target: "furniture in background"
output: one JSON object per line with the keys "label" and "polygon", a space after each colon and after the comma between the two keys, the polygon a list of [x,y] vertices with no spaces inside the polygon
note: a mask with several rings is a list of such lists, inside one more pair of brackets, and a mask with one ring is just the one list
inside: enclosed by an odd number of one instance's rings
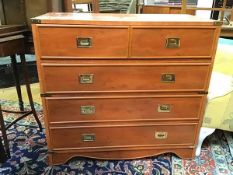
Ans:
{"label": "furniture in background", "polygon": [[[217,5],[212,8],[202,7],[198,7],[194,5],[187,5],[187,0],[180,0],[181,4],[179,5],[169,4],[165,5],[157,4],[149,4],[147,0],[137,0],[137,13],[158,14],[171,14],[175,13],[190,14],[195,15],[197,10],[198,11],[211,11],[212,13],[211,18],[216,19],[218,19],[223,23],[221,33],[220,35],[223,37],[231,37],[232,39],[233,33],[233,14],[232,1],[228,0],[222,0],[222,5]],[[226,15],[227,13],[231,15]]]}
{"label": "furniture in background", "polygon": [[[76,12],[74,13],[81,12],[85,12],[102,13],[127,13],[127,8],[126,10],[127,2],[117,2],[117,0],[109,2],[112,5],[107,5],[108,2],[101,2],[98,0],[64,0],[64,12]],[[86,3],[86,8],[87,6],[89,10],[85,11],[81,8],[84,7],[79,5],[85,5]],[[128,5],[130,6],[131,4],[129,1]],[[77,8],[78,7],[80,8]]]}
{"label": "furniture in background", "polygon": [[[180,0],[180,2],[181,4],[177,6],[178,5],[173,5],[168,3],[167,5],[152,4],[148,4],[147,1],[148,0],[138,0],[137,5],[138,13],[142,13],[144,12],[143,8],[147,8],[145,10],[146,13],[150,12],[152,13],[153,11],[163,13],[179,13],[188,14],[192,13],[196,14],[192,11],[200,10],[215,11],[221,12],[220,15],[219,19],[222,21],[223,21],[225,12],[229,11],[232,12],[233,10],[233,8],[226,5],[228,0],[223,0],[223,2],[222,7],[212,8],[198,7],[194,4],[189,5],[187,4],[187,0]],[[152,9],[153,5],[155,8],[155,10]],[[175,10],[170,10],[174,7]],[[159,8],[159,7],[161,7],[160,11]],[[232,16],[231,19],[233,18]],[[168,8],[165,8],[166,7]]]}
{"label": "furniture in background", "polygon": [[[10,56],[12,68],[15,80],[16,89],[18,97],[20,111],[10,111],[2,109],[0,109],[0,114],[3,110],[3,112],[7,112],[11,113],[22,114],[18,118],[9,124],[5,128],[1,128],[3,132],[20,120],[25,117],[32,114],[34,117],[39,126],[39,127],[42,132],[42,127],[38,117],[35,110],[32,96],[30,87],[29,78],[26,61],[25,58],[25,39],[23,35],[22,35],[25,30],[26,30],[25,26],[17,25],[10,26],[8,25],[6,26],[0,26],[0,58]],[[23,105],[21,90],[19,78],[19,74],[17,69],[17,65],[16,54],[20,55],[20,59],[23,69],[23,73],[25,81],[26,88],[31,110],[27,111],[24,110],[24,103]]]}
{"label": "furniture in background", "polygon": [[97,13],[99,12],[99,0],[64,0],[64,8],[65,12],[72,12],[77,11],[76,6],[78,4],[87,4],[88,8],[89,13],[90,12]]}
{"label": "furniture in background", "polygon": [[[24,54],[25,54],[25,38],[23,34],[28,31],[25,26],[21,25],[0,25],[0,59],[6,56],[10,56],[11,58],[11,65],[15,81],[17,96],[18,94],[18,99],[20,111],[10,111],[2,109],[1,104],[0,105],[0,129],[1,133],[4,143],[4,148],[2,144],[2,140],[0,137],[0,163],[2,163],[8,159],[6,158],[10,158],[10,151],[9,144],[7,138],[6,130],[16,123],[17,122],[27,116],[31,114],[34,116],[39,126],[41,131],[42,131],[42,127],[36,113],[33,102],[31,91],[30,92],[29,77],[27,67]],[[17,67],[16,53],[20,55],[21,63],[22,64],[25,81],[28,96],[31,108],[31,110],[27,111],[24,110],[24,106],[22,98],[21,90],[20,86],[19,73]],[[17,119],[5,126],[4,119],[2,113],[3,112],[15,113],[20,115]]]}
{"label": "furniture in background", "polygon": [[[172,4],[166,4],[168,5],[162,4],[156,4],[152,3],[154,4],[147,3],[145,2],[142,7],[141,12],[141,13],[146,14],[180,14],[182,10],[182,5],[176,4],[178,5]],[[189,9],[185,11],[186,14],[195,15],[195,10],[191,9]]]}
{"label": "furniture in background", "polygon": [[7,138],[6,130],[3,117],[1,107],[1,103],[0,106],[0,130],[2,134],[2,137],[4,142],[4,146],[3,147],[1,136],[0,137],[0,163],[4,163],[7,159],[8,158],[10,158],[10,153],[9,144]]}
{"label": "furniture in background", "polygon": [[[233,21],[233,17],[232,15],[233,11],[232,8],[233,4],[233,0],[213,0],[213,8],[219,8],[228,9],[226,12],[224,9],[224,14],[221,16],[227,17],[227,15],[229,15],[230,12],[231,14],[231,16],[228,16],[228,18],[229,20]],[[211,17],[213,17],[213,19],[218,19],[219,17],[219,13],[220,15],[221,11],[212,11]],[[202,3],[204,2],[202,1],[201,1]]]}
{"label": "furniture in background", "polygon": [[50,0],[9,0],[0,0],[0,25],[11,25],[23,25],[25,26],[27,30],[22,33],[24,35],[25,39],[25,53],[28,54],[34,54],[34,49],[32,35],[30,29],[31,31],[31,18],[48,12],[52,10],[52,1]]}
{"label": "furniture in background", "polygon": [[0,9],[1,24],[6,25],[17,25],[15,24],[22,25],[27,25],[30,29],[31,23],[30,17],[31,18],[40,15],[52,10],[52,1],[50,0],[16,0],[12,1],[6,0],[0,0]]}
{"label": "furniture in background", "polygon": [[150,156],[167,152],[172,152],[183,158],[190,158],[194,157],[205,106],[210,76],[218,38],[220,31],[220,26],[216,26],[216,22],[211,20],[200,21],[196,16],[170,15],[127,15],[126,19],[120,14],[93,14],[89,13],[79,14],[72,13],[68,14],[53,14],[44,15],[33,19],[34,23],[40,20],[40,24],[32,24],[35,43],[43,106],[45,114],[45,122],[50,164],[59,164],[64,163],[73,157],[78,156],[106,159],[129,159]]}
{"label": "furniture in background", "polygon": [[24,2],[20,0],[11,1],[5,0],[0,0],[0,20],[2,25],[10,24],[13,25],[19,24],[24,25],[26,24],[26,20],[25,17],[26,16],[25,11]]}
{"label": "furniture in background", "polygon": [[233,20],[227,25],[222,25],[221,32],[221,37],[233,38]]}
{"label": "furniture in background", "polygon": [[6,154],[4,146],[3,147],[1,136],[0,139],[0,164],[5,162],[7,159],[7,154]]}

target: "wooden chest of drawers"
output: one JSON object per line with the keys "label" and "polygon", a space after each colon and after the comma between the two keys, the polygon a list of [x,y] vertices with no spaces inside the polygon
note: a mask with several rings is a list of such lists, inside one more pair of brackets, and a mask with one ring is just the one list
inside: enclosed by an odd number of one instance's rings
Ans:
{"label": "wooden chest of drawers", "polygon": [[150,156],[168,152],[172,152],[183,158],[194,158],[199,131],[203,117],[208,89],[220,28],[217,22],[209,20],[201,20],[193,16],[185,15],[145,15],[101,14],[73,14],[51,13],[33,19],[33,31],[44,111],[50,163],[55,164],[63,163],[75,156],[81,156],[102,159],[129,159]]}

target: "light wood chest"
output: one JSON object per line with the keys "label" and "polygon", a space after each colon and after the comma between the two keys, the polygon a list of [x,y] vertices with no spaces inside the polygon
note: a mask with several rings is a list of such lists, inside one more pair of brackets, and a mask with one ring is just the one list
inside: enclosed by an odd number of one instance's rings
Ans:
{"label": "light wood chest", "polygon": [[201,20],[193,16],[185,15],[144,15],[108,14],[76,14],[50,13],[33,19],[33,31],[44,112],[50,163],[55,164],[63,163],[75,156],[81,156],[102,159],[130,159],[156,155],[167,152],[172,152],[183,158],[190,158],[194,157],[200,127],[202,123],[211,72],[215,55],[220,28],[217,22],[209,20]]}

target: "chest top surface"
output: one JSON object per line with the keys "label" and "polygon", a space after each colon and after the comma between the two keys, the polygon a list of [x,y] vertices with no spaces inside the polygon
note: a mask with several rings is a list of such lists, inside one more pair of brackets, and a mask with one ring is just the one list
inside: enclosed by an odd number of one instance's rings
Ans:
{"label": "chest top surface", "polygon": [[104,25],[102,24],[109,25],[163,25],[190,26],[197,25],[206,26],[210,26],[219,25],[219,22],[214,20],[203,19],[199,17],[190,15],[182,14],[118,14],[84,13],[48,13],[31,19],[33,23],[50,24],[62,24],[67,25],[71,24],[78,25]]}

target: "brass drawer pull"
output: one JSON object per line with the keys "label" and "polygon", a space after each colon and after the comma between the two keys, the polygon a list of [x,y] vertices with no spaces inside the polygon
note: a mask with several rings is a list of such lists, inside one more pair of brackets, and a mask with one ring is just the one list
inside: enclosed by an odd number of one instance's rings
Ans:
{"label": "brass drawer pull", "polygon": [[166,48],[179,48],[180,46],[180,38],[167,38],[166,41]]}
{"label": "brass drawer pull", "polygon": [[95,114],[95,106],[82,106],[81,105],[80,110],[81,115],[86,115]]}
{"label": "brass drawer pull", "polygon": [[92,38],[87,37],[89,38],[79,38],[78,36],[77,41],[77,47],[80,48],[88,48],[92,47]]}
{"label": "brass drawer pull", "polygon": [[168,133],[166,132],[155,132],[155,139],[167,139]]}
{"label": "brass drawer pull", "polygon": [[82,74],[80,75],[79,76],[80,84],[92,84],[94,79],[94,75],[92,74]]}
{"label": "brass drawer pull", "polygon": [[94,142],[96,140],[95,135],[96,134],[83,134],[82,137],[82,141],[85,142]]}
{"label": "brass drawer pull", "polygon": [[165,74],[162,74],[161,77],[161,82],[166,82],[164,83],[168,82],[166,83],[171,83],[175,82],[176,77],[175,74],[169,73]]}
{"label": "brass drawer pull", "polygon": [[171,105],[167,104],[159,104],[158,107],[158,112],[171,112]]}

